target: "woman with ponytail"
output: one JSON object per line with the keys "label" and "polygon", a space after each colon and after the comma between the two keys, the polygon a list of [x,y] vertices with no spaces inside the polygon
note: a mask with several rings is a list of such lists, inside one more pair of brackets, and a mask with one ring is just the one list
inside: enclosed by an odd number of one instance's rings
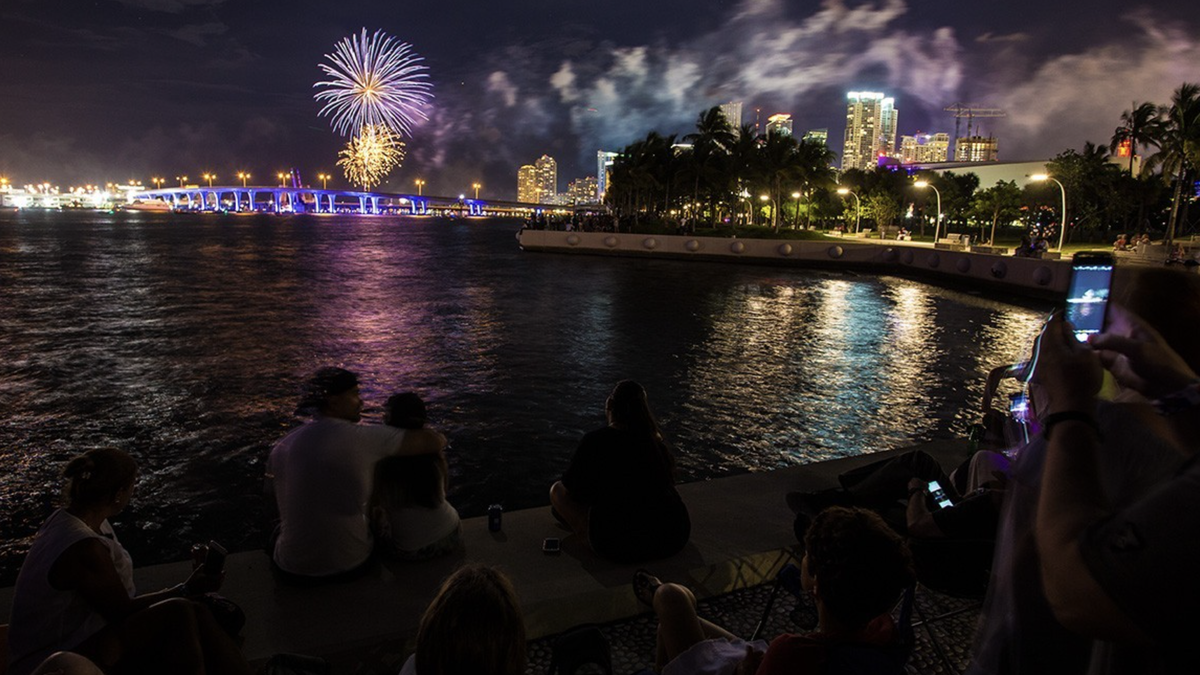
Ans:
{"label": "woman with ponytail", "polygon": [[211,673],[248,674],[251,669],[230,637],[224,633],[207,608],[189,598],[218,589],[221,577],[205,573],[202,565],[185,582],[169,589],[138,595],[134,586],[130,556],[120,544],[108,520],[124,510],[134,492],[137,464],[125,451],[101,447],[72,459],[64,470],[66,506],[55,511],[41,527],[21,569],[15,586],[9,632],[10,675],[27,675],[53,652],[68,651],[85,656],[107,673],[177,673],[195,675]]}
{"label": "woman with ponytail", "polygon": [[690,521],[687,510],[675,488],[673,456],[650,409],[645,389],[635,381],[627,380],[618,383],[606,402],[607,427],[585,434],[561,480],[552,485],[550,498],[556,516],[587,541],[598,555],[619,562],[635,562],[669,557],[684,547],[690,535]]}

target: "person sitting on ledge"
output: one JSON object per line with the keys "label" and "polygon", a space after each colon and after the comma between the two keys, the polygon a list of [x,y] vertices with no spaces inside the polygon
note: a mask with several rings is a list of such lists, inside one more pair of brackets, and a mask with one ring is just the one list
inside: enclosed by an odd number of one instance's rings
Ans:
{"label": "person sitting on ledge", "polygon": [[685,546],[690,536],[691,524],[687,509],[674,486],[674,460],[650,409],[645,390],[637,382],[626,380],[618,383],[605,403],[608,426],[585,435],[561,480],[551,486],[550,497],[554,514],[577,534],[584,538],[598,555],[619,562],[659,559],[675,554]]}
{"label": "person sitting on ledge", "polygon": [[801,585],[814,598],[819,616],[816,633],[779,635],[768,646],[762,640],[747,644],[724,629],[698,617],[695,594],[679,584],[663,583],[642,569],[634,577],[634,595],[653,607],[658,619],[656,669],[665,675],[756,673],[762,675],[825,673],[836,651],[840,662],[851,668],[842,672],[902,672],[909,651],[890,615],[903,590],[913,583],[912,559],[904,542],[873,511],[832,507],[817,516],[805,537],[805,555],[801,562]]}
{"label": "person sitting on ledge", "polygon": [[497,569],[480,565],[468,565],[459,569],[444,582],[422,617],[418,631],[415,652],[404,664],[398,675],[522,675],[525,671],[527,657],[525,628],[519,602],[510,580]]}
{"label": "person sitting on ledge", "polygon": [[[169,589],[138,595],[134,586],[131,557],[118,540],[108,520],[124,511],[134,491],[138,464],[126,453],[117,449],[99,447],[72,459],[65,468],[67,507],[56,510],[41,527],[19,573],[14,591],[9,634],[9,675],[27,675],[48,659],[47,668],[69,664],[82,674],[88,659],[108,673],[248,674],[252,671],[233,640],[224,632],[207,607],[193,600],[220,587],[221,576],[206,574],[202,565],[185,582]],[[84,659],[61,655],[46,659],[59,650],[69,650]]]}
{"label": "person sitting on ledge", "polygon": [[341,368],[325,367],[311,377],[297,413],[315,415],[313,420],[290,432],[274,446],[267,461],[266,490],[274,494],[280,521],[270,545],[274,570],[281,581],[300,586],[354,579],[370,571],[374,541],[370,528],[368,507],[375,465],[381,459],[402,452],[408,454],[439,453],[445,440],[438,433],[421,430],[406,430],[384,425],[359,425],[362,407],[357,375]]}
{"label": "person sitting on ledge", "polygon": [[[401,442],[400,455],[389,456],[379,461],[375,467],[371,515],[372,527],[377,539],[377,550],[386,555],[405,560],[423,560],[447,554],[459,549],[461,545],[461,527],[459,514],[446,500],[445,495],[448,484],[448,469],[444,451],[408,455],[406,444],[418,439],[407,435]],[[416,393],[406,392],[390,396],[385,407],[385,425],[413,431],[424,429],[427,417],[425,402]]]}

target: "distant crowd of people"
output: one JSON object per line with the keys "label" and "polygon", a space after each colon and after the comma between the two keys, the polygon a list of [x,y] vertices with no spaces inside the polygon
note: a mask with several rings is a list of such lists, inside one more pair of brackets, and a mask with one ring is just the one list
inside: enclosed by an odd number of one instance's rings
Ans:
{"label": "distant crowd of people", "polygon": [[[800,590],[818,611],[815,629],[748,641],[699,616],[694,591],[639,569],[630,592],[656,614],[656,671],[668,674],[902,673],[913,642],[893,610],[913,582],[985,598],[970,673],[1200,673],[1200,659],[1190,647],[1200,603],[1200,381],[1200,277],[1166,269],[1119,273],[1106,331],[1081,343],[1061,315],[1053,314],[1037,337],[1028,362],[995,368],[988,379],[978,450],[948,474],[931,455],[916,451],[844,473],[836,490],[779,495],[795,514]],[[132,562],[109,522],[134,496],[138,464],[123,450],[98,447],[66,464],[64,503],[42,524],[17,579],[9,631],[9,673],[152,673],[233,674],[253,672],[238,646],[242,617],[216,594],[224,577],[219,552],[200,550],[189,578],[168,589],[140,593],[133,583]],[[358,375],[330,366],[310,377],[296,412],[311,418],[275,443],[267,460],[266,484],[280,519],[266,547],[278,583],[305,588],[344,582],[368,575],[381,556],[403,561],[424,560],[463,551],[462,522],[449,501],[448,439],[429,426],[425,401],[412,391],[388,398],[383,424],[362,424]],[[640,383],[624,380],[605,399],[606,425],[584,435],[562,476],[548,489],[552,515],[596,556],[621,564],[672,558],[688,545],[692,518],[676,486],[675,458]],[[467,563],[447,577],[420,621],[415,651],[399,671],[402,675],[518,674],[526,670],[526,632],[517,591],[503,572]],[[998,384],[1011,379],[1024,388],[1004,413],[991,409]]]}

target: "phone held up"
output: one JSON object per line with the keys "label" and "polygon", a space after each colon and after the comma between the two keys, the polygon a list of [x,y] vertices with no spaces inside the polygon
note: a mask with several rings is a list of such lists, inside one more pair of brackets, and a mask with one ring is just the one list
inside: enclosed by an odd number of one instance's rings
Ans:
{"label": "phone held up", "polygon": [[542,549],[545,554],[556,554],[560,552],[561,548],[561,544],[560,539],[556,538],[544,538]]}
{"label": "phone held up", "polygon": [[927,488],[931,499],[937,508],[944,508],[952,506],[952,503],[946,494],[944,489],[937,480],[929,481]]}
{"label": "phone held up", "polygon": [[1065,317],[1075,328],[1075,337],[1082,342],[1086,342],[1089,336],[1101,332],[1104,328],[1114,265],[1112,254],[1102,252],[1079,252],[1073,256],[1071,279],[1065,303]]}

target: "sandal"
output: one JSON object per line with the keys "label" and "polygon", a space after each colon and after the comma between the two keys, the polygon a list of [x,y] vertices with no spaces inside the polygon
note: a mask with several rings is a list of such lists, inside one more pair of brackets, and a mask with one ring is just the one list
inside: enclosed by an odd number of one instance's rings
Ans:
{"label": "sandal", "polygon": [[632,583],[634,595],[639,601],[648,606],[653,607],[653,600],[658,588],[663,585],[661,581],[647,570],[643,568],[637,570],[634,575]]}

